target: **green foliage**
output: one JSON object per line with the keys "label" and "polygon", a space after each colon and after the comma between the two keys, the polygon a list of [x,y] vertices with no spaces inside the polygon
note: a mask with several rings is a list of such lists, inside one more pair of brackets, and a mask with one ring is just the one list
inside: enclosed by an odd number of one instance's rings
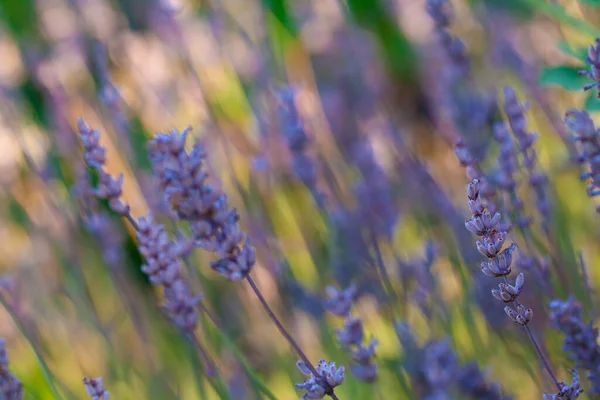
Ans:
{"label": "green foliage", "polygon": [[578,71],[582,69],[580,68],[564,65],[559,66],[545,67],[541,72],[539,78],[539,83],[544,86],[558,86],[570,91],[574,91],[581,90],[584,85],[590,81],[586,77],[579,75]]}
{"label": "green foliage", "polygon": [[417,62],[416,55],[411,45],[406,36],[398,26],[392,16],[387,10],[385,5],[379,0],[363,1],[365,0],[348,0],[348,8],[351,18],[360,26],[370,31],[378,41],[381,53],[392,76],[404,83],[413,82],[417,71]]}

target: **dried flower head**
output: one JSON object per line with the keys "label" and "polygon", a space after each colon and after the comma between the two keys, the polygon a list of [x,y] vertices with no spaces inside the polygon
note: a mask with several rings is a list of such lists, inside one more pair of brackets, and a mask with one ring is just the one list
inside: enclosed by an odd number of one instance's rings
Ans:
{"label": "dried flower head", "polygon": [[492,293],[494,297],[506,303],[514,302],[521,292],[523,288],[524,284],[524,276],[522,272],[517,277],[514,285],[503,283],[499,283],[498,289],[493,289]]}
{"label": "dried flower head", "polygon": [[298,389],[305,390],[306,393],[301,397],[301,400],[320,399],[327,395],[332,394],[334,388],[342,384],[344,380],[344,374],[345,370],[343,366],[337,367],[335,362],[328,362],[324,360],[320,360],[318,364],[315,366],[316,372],[323,378],[315,377],[308,367],[301,360],[296,363],[298,369],[304,374],[310,376],[303,383],[294,385]]}
{"label": "dried flower head", "polygon": [[581,393],[583,393],[583,389],[580,388],[580,381],[578,372],[575,370],[570,370],[573,374],[572,380],[570,384],[566,384],[565,382],[561,382],[561,389],[556,393],[551,394],[547,393],[544,394],[544,400],[574,400],[578,398]]}
{"label": "dried flower head", "polygon": [[149,152],[154,171],[159,179],[161,188],[173,210],[181,219],[189,222],[196,245],[216,254],[219,260],[211,262],[211,267],[226,278],[232,280],[241,280],[249,274],[255,262],[255,249],[251,246],[249,238],[240,231],[238,225],[239,215],[235,208],[229,208],[227,204],[227,196],[207,182],[208,175],[204,168],[205,152],[201,144],[196,144],[188,154],[184,148],[186,137],[190,130],[189,128],[180,133],[174,130],[167,134],[159,133],[150,143]]}
{"label": "dried flower head", "polygon": [[96,196],[103,199],[107,199],[112,210],[121,215],[127,215],[130,210],[129,206],[121,200],[123,181],[123,175],[121,174],[116,178],[112,176],[104,169],[106,161],[106,149],[100,145],[99,140],[100,135],[98,131],[90,129],[83,119],[79,118],[78,124],[81,140],[84,147],[84,159],[87,165],[94,169],[98,175],[98,186],[91,191]]}
{"label": "dried flower head", "polygon": [[527,308],[520,303],[516,308],[516,310],[508,306],[505,307],[505,313],[516,323],[523,326],[528,324],[531,319],[533,315],[533,311],[531,309]]}
{"label": "dried flower head", "polygon": [[86,388],[87,393],[92,400],[109,400],[109,391],[104,390],[102,378],[99,377],[95,378],[90,378],[84,377],[83,382]]}
{"label": "dried flower head", "polygon": [[193,331],[197,324],[198,318],[195,308],[201,297],[193,294],[183,277],[181,271],[181,262],[179,258],[183,252],[187,251],[187,245],[178,245],[169,239],[168,235],[163,226],[153,222],[152,216],[139,218],[139,230],[137,234],[140,252],[145,258],[146,263],[142,267],[142,271],[148,275],[151,283],[164,287],[164,299],[162,306],[177,327],[186,331]]}

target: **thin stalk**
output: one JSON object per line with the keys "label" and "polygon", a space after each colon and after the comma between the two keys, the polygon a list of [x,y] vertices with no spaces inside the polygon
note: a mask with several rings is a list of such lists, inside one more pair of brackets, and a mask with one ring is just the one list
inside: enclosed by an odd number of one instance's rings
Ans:
{"label": "thin stalk", "polygon": [[544,355],[538,343],[530,329],[528,325],[523,325],[535,349],[545,368],[551,377],[555,385],[559,391],[563,388],[562,387],[557,378],[554,372],[547,359]]}
{"label": "thin stalk", "polygon": [[[543,353],[540,347],[531,330],[527,324],[522,325],[526,331],[534,347],[537,354],[554,383],[559,391],[563,388],[562,387],[555,374],[549,362],[546,357]],[[519,302],[515,299],[513,306],[515,307],[515,309],[519,306]],[[504,275],[504,282],[509,285],[508,279]]]}
{"label": "thin stalk", "polygon": [[592,290],[587,272],[586,266],[584,261],[582,252],[580,251],[578,252],[579,264],[581,270],[583,282],[585,287],[586,295],[589,305],[591,309],[591,320],[594,321],[596,320],[596,309],[594,299],[594,294]]}
{"label": "thin stalk", "polygon": [[206,364],[206,373],[207,377],[214,377],[216,374],[216,369],[214,361],[211,358],[207,351],[201,343],[198,338],[196,334],[192,331],[186,331],[185,335],[196,348],[199,352],[201,356]]}
{"label": "thin stalk", "polygon": [[138,231],[140,230],[139,226],[137,222],[133,217],[129,211],[125,216],[125,217],[136,231]]}
{"label": "thin stalk", "polygon": [[314,376],[321,379],[326,388],[328,388],[327,393],[333,400],[339,400],[330,386],[316,370],[306,355],[290,334],[288,332],[274,313],[270,307],[254,281],[250,275],[246,275],[246,279],[248,282],[272,321],[276,326],[280,332],[292,347],[293,349]]}
{"label": "thin stalk", "polygon": [[[184,335],[196,348],[199,352],[202,358],[206,364],[206,375],[209,377],[213,377],[218,375],[216,369],[216,365],[206,350],[202,345],[193,331],[185,331]],[[131,224],[136,231],[139,231],[140,229],[138,224],[132,216],[130,212],[124,215]],[[206,307],[202,304],[202,310],[207,312]],[[210,319],[215,322],[212,316],[208,314]]]}
{"label": "thin stalk", "polygon": [[399,297],[394,289],[389,275],[386,268],[381,251],[376,238],[373,232],[371,238],[374,248],[376,261],[375,263],[379,271],[380,276],[381,280],[386,292],[388,292],[387,296],[391,303],[391,308],[393,312],[395,309],[395,305],[400,303]]}

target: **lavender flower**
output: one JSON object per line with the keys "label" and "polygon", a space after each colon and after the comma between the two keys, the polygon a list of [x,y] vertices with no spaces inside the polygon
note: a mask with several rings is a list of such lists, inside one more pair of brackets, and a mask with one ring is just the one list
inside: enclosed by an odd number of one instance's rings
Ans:
{"label": "lavender flower", "polygon": [[509,198],[510,210],[514,216],[513,221],[519,228],[527,228],[532,220],[523,213],[523,202],[519,197],[517,193],[517,183],[514,176],[518,169],[518,162],[513,141],[504,122],[497,122],[493,127],[493,135],[499,146],[498,162],[499,172],[494,180],[495,185],[506,193]]}
{"label": "lavender flower", "polygon": [[[595,82],[588,84],[584,86],[584,92],[595,87],[598,89],[600,88],[600,39],[597,38],[594,45],[590,45],[588,49],[588,53],[586,59],[587,63],[590,64],[589,70],[583,70],[579,71],[580,74],[586,76]],[[600,90],[597,95],[600,99]]]}
{"label": "lavender flower", "polygon": [[164,287],[164,299],[162,306],[176,326],[185,332],[192,332],[197,325],[198,317],[195,308],[201,297],[193,294],[181,274],[181,263],[179,256],[188,251],[185,244],[179,246],[169,239],[168,235],[163,226],[154,223],[151,216],[139,218],[137,237],[139,241],[139,251],[145,258],[146,262],[142,267],[142,271],[148,275],[152,284]]}
{"label": "lavender flower", "polygon": [[343,290],[339,290],[331,286],[326,287],[329,298],[325,300],[325,309],[335,315],[346,317],[343,328],[336,330],[337,340],[341,347],[349,351],[355,364],[351,365],[350,369],[355,376],[359,379],[366,382],[372,382],[376,379],[377,373],[377,366],[372,360],[378,343],[376,339],[372,338],[366,347],[362,344],[364,336],[363,324],[361,319],[350,315],[350,310],[357,289],[352,285]]}
{"label": "lavender flower", "polygon": [[422,360],[422,368],[421,373],[423,378],[426,382],[426,386],[431,391],[427,394],[427,398],[436,399],[443,399],[448,398],[448,393],[454,382],[454,376],[457,365],[456,357],[449,344],[445,339],[440,341],[431,341],[426,344],[423,349]]}
{"label": "lavender flower", "polygon": [[[333,388],[322,374],[309,364],[307,357],[273,312],[250,274],[255,262],[255,250],[247,236],[243,245],[241,243],[245,235],[239,230],[238,224],[239,216],[235,208],[229,210],[226,195],[207,183],[208,175],[204,169],[205,151],[201,145],[196,144],[189,153],[184,149],[186,137],[191,127],[181,132],[174,130],[167,134],[159,133],[149,144],[149,153],[154,172],[158,178],[162,189],[172,209],[181,219],[189,222],[195,244],[217,255],[218,260],[210,263],[212,268],[226,278],[233,281],[246,279],[268,314],[279,330],[302,360],[304,366],[311,371],[313,379],[324,389],[324,393],[337,400]],[[183,290],[181,298],[177,298],[186,312],[194,299],[187,296],[187,291]],[[308,393],[319,393],[317,389]]]}
{"label": "lavender flower", "polygon": [[341,291],[333,286],[327,286],[326,290],[328,297],[324,302],[324,306],[327,311],[337,316],[344,317],[348,315],[351,307],[356,295],[356,285],[351,285]]}
{"label": "lavender flower", "polygon": [[544,231],[548,231],[548,220],[551,209],[550,201],[548,197],[547,190],[548,178],[544,172],[537,167],[537,154],[533,146],[538,135],[527,131],[525,113],[528,104],[519,104],[515,91],[510,87],[504,87],[504,93],[505,99],[504,106],[504,110],[507,116],[511,129],[517,140],[525,168],[527,172],[530,186],[532,187],[536,197],[538,209],[542,217],[542,224]]}
{"label": "lavender flower", "polygon": [[568,384],[561,382],[562,388],[556,393],[551,394],[547,393],[544,394],[544,400],[574,400],[578,398],[581,393],[583,393],[583,389],[580,388],[580,384],[579,375],[576,370],[570,370],[573,374],[572,382]]}
{"label": "lavender flower", "polygon": [[310,376],[302,383],[294,386],[307,392],[299,400],[320,399],[324,397],[324,396],[333,394],[333,389],[343,383],[345,370],[343,366],[337,367],[335,362],[328,362],[321,359],[315,369],[319,376],[316,378],[309,368],[304,362],[300,361],[296,363],[298,369],[304,374]]}
{"label": "lavender flower", "polygon": [[470,363],[460,366],[447,340],[430,340],[421,349],[417,344],[411,328],[405,322],[395,322],[395,329],[402,345],[406,360],[408,372],[414,377],[418,393],[421,398],[434,399],[448,399],[453,385],[456,383],[460,391],[469,398],[480,400],[510,400],[509,396],[503,395],[498,384],[488,383],[476,363]]}
{"label": "lavender flower", "polygon": [[[481,263],[482,272],[488,276],[497,277],[504,277],[511,273],[512,254],[516,248],[516,244],[511,244],[508,248],[502,249],[507,235],[505,231],[497,230],[501,217],[500,213],[496,212],[492,215],[486,208],[483,203],[480,196],[480,183],[478,179],[474,179],[467,187],[467,192],[469,200],[468,205],[472,215],[471,219],[467,220],[465,223],[466,228],[473,233],[482,238],[476,242],[477,250],[488,259]],[[493,293],[495,297],[505,302],[511,302],[515,301],[522,289],[524,282],[524,277],[520,273],[514,286],[506,282],[500,286],[498,290],[494,289]],[[528,314],[531,310],[525,310]]]}
{"label": "lavender flower", "polygon": [[129,206],[121,200],[123,181],[123,176],[122,174],[115,178],[106,172],[104,168],[106,161],[106,149],[100,145],[99,140],[100,135],[98,131],[90,129],[83,119],[79,118],[78,124],[81,140],[84,147],[84,159],[87,165],[93,168],[98,175],[98,187],[93,190],[94,195],[100,198],[107,199],[111,209],[117,213],[124,216],[128,215],[130,210]]}
{"label": "lavender flower", "polygon": [[[597,129],[595,128],[594,123],[586,111],[574,110],[569,110],[566,114],[565,122],[574,134],[574,140],[580,143],[580,152],[579,161],[588,163],[589,167],[589,171],[581,175],[582,180],[589,179],[587,192],[590,197],[600,195],[600,136]],[[597,212],[600,212],[600,208],[597,208]]]}
{"label": "lavender flower", "polygon": [[434,101],[438,102],[441,111],[439,119],[444,123],[444,114],[448,114],[452,129],[456,130],[455,136],[461,136],[477,161],[482,159],[489,144],[485,132],[486,128],[496,109],[496,102],[494,93],[479,93],[470,82],[470,64],[465,44],[458,38],[452,35],[448,30],[451,20],[451,8],[449,0],[428,0],[426,4],[426,10],[434,22],[434,35],[436,40],[435,55],[439,71],[435,71],[435,83],[438,83],[439,88],[433,88],[432,93],[438,92]]}
{"label": "lavender flower", "polygon": [[476,363],[469,363],[459,368],[455,379],[462,393],[470,398],[477,400],[508,400],[511,398],[503,394],[499,386],[494,383],[489,383],[480,368]]}
{"label": "lavender flower", "polygon": [[434,31],[437,37],[438,45],[444,53],[448,60],[454,74],[464,77],[469,73],[470,66],[468,57],[464,43],[458,38],[451,35],[447,30],[450,25],[452,14],[451,6],[447,0],[427,0],[426,6],[426,10],[434,22],[435,26]]}
{"label": "lavender flower", "polygon": [[392,238],[394,228],[398,220],[398,210],[392,194],[392,188],[388,177],[383,169],[375,159],[371,145],[367,139],[356,143],[353,150],[355,163],[362,175],[362,179],[355,185],[354,190],[355,196],[357,200],[356,214],[361,224],[370,228],[373,235],[380,234],[388,238]]}
{"label": "lavender flower", "polygon": [[219,259],[210,264],[213,269],[229,280],[241,280],[249,274],[255,262],[255,249],[251,246],[249,237],[242,243],[245,235],[238,228],[239,215],[235,208],[228,208],[226,195],[207,183],[207,174],[204,167],[205,151],[200,144],[195,145],[189,154],[184,148],[186,137],[190,130],[189,128],[180,133],[174,130],[167,134],[159,133],[150,143],[150,156],[154,171],[159,179],[161,188],[164,192],[173,210],[181,219],[189,222],[196,245],[215,253]]}
{"label": "lavender flower", "polygon": [[598,329],[594,327],[591,323],[584,323],[582,313],[582,305],[571,296],[566,301],[558,300],[551,301],[548,306],[551,312],[549,316],[550,324],[564,334],[563,349],[570,354],[571,359],[576,362],[576,368],[582,368],[588,371],[588,379],[592,385],[590,392],[596,394],[600,393],[600,347],[597,342],[598,336]]}
{"label": "lavender flower", "polygon": [[377,367],[372,359],[374,355],[376,347],[378,343],[376,339],[372,338],[366,348],[362,343],[364,335],[362,321],[358,318],[349,316],[345,319],[344,328],[337,330],[338,342],[344,348],[350,351],[353,359],[356,364],[350,366],[351,371],[359,379],[366,382],[372,382],[376,379],[377,373]]}
{"label": "lavender flower", "polygon": [[92,400],[109,400],[109,391],[104,390],[102,378],[98,377],[89,379],[91,378],[84,377],[83,382],[86,388],[87,393]]}
{"label": "lavender flower", "polygon": [[317,188],[317,167],[315,161],[307,154],[309,141],[304,125],[296,104],[297,94],[297,89],[283,85],[278,91],[278,100],[277,112],[279,119],[279,126],[286,141],[292,157],[292,168],[297,178],[311,191],[320,208],[324,206],[324,195]]}
{"label": "lavender flower", "polygon": [[4,339],[0,337],[0,399],[5,400],[20,400],[23,396],[23,389],[19,380],[12,374],[8,368],[8,358],[6,349]]}
{"label": "lavender flower", "polygon": [[467,185],[468,205],[472,215],[471,219],[465,222],[467,229],[481,238],[477,243],[477,249],[489,260],[481,264],[483,273],[490,276],[503,278],[504,284],[492,292],[495,297],[511,305],[504,308],[505,312],[512,321],[524,327],[539,357],[548,373],[551,377],[557,389],[561,390],[562,387],[549,363],[531,331],[528,325],[533,315],[533,311],[518,302],[517,298],[521,291],[524,283],[524,276],[519,274],[514,285],[510,285],[506,277],[511,271],[512,253],[517,246],[513,245],[501,251],[507,233],[497,229],[501,217],[499,213],[492,214],[482,202],[480,196],[480,185],[478,179],[474,179],[471,183]]}

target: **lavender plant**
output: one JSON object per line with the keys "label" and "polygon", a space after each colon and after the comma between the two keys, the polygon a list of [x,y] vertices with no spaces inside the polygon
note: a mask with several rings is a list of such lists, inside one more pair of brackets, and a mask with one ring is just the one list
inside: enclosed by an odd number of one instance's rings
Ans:
{"label": "lavender plant", "polygon": [[[488,3],[484,9],[443,0],[427,0],[413,8],[406,2],[309,0],[302,2],[244,2],[242,13],[235,2],[154,1],[34,1],[0,3],[0,305],[0,335],[28,345],[13,348],[10,373],[4,343],[0,339],[0,400],[37,399],[110,398],[101,378],[79,378],[92,368],[101,370],[112,397],[249,399],[254,398],[349,399],[394,398],[507,400],[511,398],[590,399],[599,394],[595,310],[596,222],[585,212],[585,194],[571,189],[576,183],[566,156],[577,148],[591,198],[600,194],[600,143],[595,123],[596,96],[586,96],[585,111],[569,110],[565,121],[575,135],[572,144],[552,109],[579,100],[540,85],[580,86],[567,65],[551,66],[559,50],[582,60],[569,35],[550,52],[529,37],[558,18],[575,29],[598,34],[557,0],[549,8],[529,1],[527,13],[514,14],[510,3],[501,12]],[[588,48],[585,90],[599,89],[600,41]],[[467,189],[470,217],[465,226],[459,169],[448,150],[451,143],[471,182]],[[507,327],[509,319],[522,327],[536,351],[524,351]],[[162,131],[183,121],[208,128],[200,141],[192,143],[192,129]],[[273,323],[294,353],[284,352],[268,336]],[[280,170],[290,170],[315,201],[307,201]],[[541,141],[526,127],[530,112],[541,123],[540,135],[555,130]],[[542,384],[532,384],[543,368],[555,384],[547,394]],[[590,269],[578,270],[577,249],[589,254]],[[102,137],[76,114],[110,128]],[[525,89],[536,104],[530,111],[517,94]],[[558,329],[564,338],[561,350],[549,328]],[[501,88],[508,68],[514,72],[510,87]],[[544,170],[537,154],[548,154],[550,165]],[[77,139],[83,144],[85,165],[76,149]],[[434,27],[430,34],[422,28],[428,16]],[[471,270],[482,254],[481,274]],[[550,319],[541,317],[548,296]],[[361,315],[352,308],[360,293]],[[575,298],[586,299],[587,314]],[[558,380],[571,372],[571,382]]]}
{"label": "lavender plant", "polygon": [[549,318],[551,326],[563,333],[564,337],[563,346],[563,350],[568,353],[570,358],[575,362],[577,367],[588,371],[588,379],[591,385],[589,391],[592,393],[600,393],[600,347],[597,342],[598,330],[593,324],[584,322],[583,317],[582,305],[571,296],[566,300],[554,300],[550,302],[548,306],[551,312]]}
{"label": "lavender plant", "polygon": [[19,400],[23,398],[23,388],[20,381],[18,380],[16,376],[11,373],[8,367],[8,358],[4,339],[0,337],[0,394],[2,399],[9,400]]}
{"label": "lavender plant", "polygon": [[196,245],[216,254],[218,260],[211,263],[211,267],[227,279],[233,281],[246,279],[273,322],[300,358],[301,365],[312,374],[309,380],[298,387],[307,390],[306,398],[321,398],[327,395],[337,400],[334,388],[342,383],[344,378],[344,368],[335,369],[335,363],[324,364],[320,362],[318,369],[312,365],[305,354],[272,311],[250,274],[255,262],[255,249],[251,246],[249,237],[240,245],[245,236],[238,228],[239,215],[235,208],[229,209],[226,195],[207,183],[208,175],[204,169],[203,161],[206,155],[201,145],[195,145],[190,153],[185,152],[184,144],[189,129],[179,133],[173,130],[168,134],[158,134],[150,144],[150,155],[152,163],[166,197],[179,218],[189,222]]}
{"label": "lavender plant", "polygon": [[356,286],[350,286],[343,290],[339,290],[332,286],[328,286],[326,290],[329,297],[325,301],[325,308],[332,314],[345,317],[343,328],[336,330],[337,340],[341,347],[350,352],[353,360],[354,364],[349,367],[351,371],[359,380],[367,382],[373,382],[377,376],[377,366],[372,359],[375,353],[375,348],[379,342],[374,338],[371,339],[367,346],[363,345],[364,332],[362,320],[361,319],[350,315],[350,309],[356,290]]}
{"label": "lavender plant", "polygon": [[485,205],[483,205],[480,195],[480,181],[474,178],[467,187],[468,205],[473,217],[464,223],[468,230],[481,238],[476,244],[479,252],[488,259],[481,263],[482,272],[486,275],[497,278],[502,278],[504,282],[500,283],[497,288],[492,291],[494,297],[508,305],[503,309],[512,321],[524,327],[539,357],[559,392],[563,390],[565,384],[558,381],[554,372],[528,325],[533,315],[533,311],[522,304],[517,300],[524,286],[524,275],[520,273],[513,284],[509,283],[507,277],[511,272],[512,254],[517,247],[514,243],[503,249],[504,242],[507,236],[505,231],[498,230],[497,226],[501,217],[497,211],[492,215]]}

